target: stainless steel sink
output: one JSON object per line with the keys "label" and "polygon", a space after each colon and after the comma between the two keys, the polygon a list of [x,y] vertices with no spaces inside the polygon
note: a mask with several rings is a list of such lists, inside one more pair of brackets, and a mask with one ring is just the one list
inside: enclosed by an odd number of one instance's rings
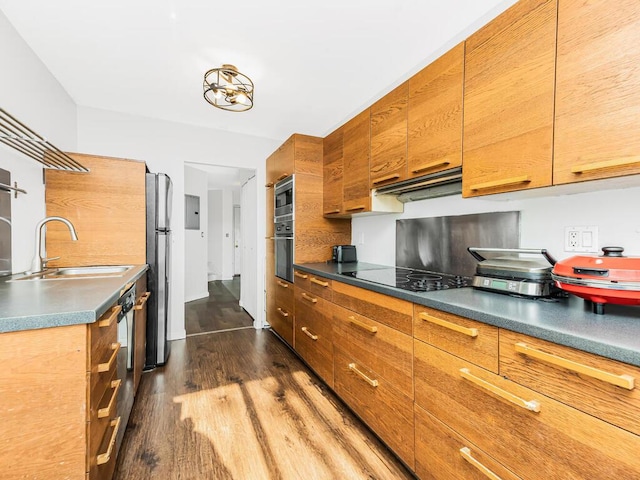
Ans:
{"label": "stainless steel sink", "polygon": [[68,267],[55,268],[22,276],[9,281],[20,281],[29,280],[33,281],[50,280],[88,279],[92,278],[121,277],[134,266],[128,265],[117,265],[115,266],[90,266]]}

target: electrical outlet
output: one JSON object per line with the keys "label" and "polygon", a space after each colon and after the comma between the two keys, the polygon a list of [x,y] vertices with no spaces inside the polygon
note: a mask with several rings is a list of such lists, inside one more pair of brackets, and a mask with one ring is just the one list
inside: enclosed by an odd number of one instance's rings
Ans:
{"label": "electrical outlet", "polygon": [[569,226],[565,228],[565,251],[570,252],[575,252],[598,253],[598,226]]}

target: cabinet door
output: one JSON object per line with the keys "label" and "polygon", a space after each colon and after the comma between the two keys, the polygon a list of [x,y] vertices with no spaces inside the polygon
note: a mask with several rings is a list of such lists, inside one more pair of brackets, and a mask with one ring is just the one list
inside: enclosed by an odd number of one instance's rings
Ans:
{"label": "cabinet door", "polygon": [[267,179],[266,187],[274,186],[279,181],[294,173],[295,163],[294,155],[295,145],[295,141],[294,136],[291,136],[267,159],[266,171]]}
{"label": "cabinet door", "polygon": [[337,215],[344,213],[343,198],[343,126],[336,130],[323,139],[323,212],[325,216]]}
{"label": "cabinet door", "polygon": [[623,0],[615,2],[615,9],[607,2],[588,2],[584,0],[563,0],[559,2],[558,27],[558,44],[553,183],[558,184],[640,173],[640,124],[638,117],[640,102],[640,11],[637,0]]}
{"label": "cabinet door", "polygon": [[415,177],[462,165],[462,144],[464,43],[461,43],[423,69],[409,80],[408,133],[408,177]]}
{"label": "cabinet door", "polygon": [[371,205],[369,182],[370,131],[370,109],[366,109],[344,125],[343,150],[344,171],[349,173],[343,179],[343,197],[345,212],[349,214],[370,211]]}
{"label": "cabinet door", "polygon": [[469,38],[466,43],[465,71],[463,160],[463,193],[464,197],[547,186],[551,185],[554,97],[554,85],[557,11],[556,0],[521,0]]}
{"label": "cabinet door", "polygon": [[407,167],[406,161],[407,157],[407,116],[408,94],[408,82],[405,82],[371,106],[371,148],[370,171],[370,188],[376,188],[406,179]]}

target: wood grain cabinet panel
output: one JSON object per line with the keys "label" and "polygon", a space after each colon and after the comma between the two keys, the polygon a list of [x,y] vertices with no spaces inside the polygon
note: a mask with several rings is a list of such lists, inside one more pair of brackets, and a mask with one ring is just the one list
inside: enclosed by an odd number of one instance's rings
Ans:
{"label": "wood grain cabinet panel", "polygon": [[333,297],[333,302],[338,305],[378,322],[400,331],[409,335],[413,335],[413,306],[410,302],[340,282],[335,281],[332,283]]}
{"label": "wood grain cabinet panel", "polygon": [[632,432],[640,436],[640,368],[517,333],[501,330],[500,335],[500,373],[511,380]]}
{"label": "wood grain cabinet panel", "polygon": [[309,365],[330,387],[334,387],[333,358],[331,304],[320,296],[296,286],[295,291],[295,344],[296,350]]}
{"label": "wood grain cabinet panel", "polygon": [[523,479],[584,479],[635,478],[640,476],[640,437],[472,364],[415,339],[414,343],[416,382],[416,403],[442,422]]}
{"label": "wood grain cabinet panel", "polygon": [[344,214],[343,195],[343,182],[344,174],[343,151],[343,127],[340,127],[323,139],[323,214],[326,216],[334,216]]}
{"label": "wood grain cabinet panel", "polygon": [[552,185],[552,157],[557,10],[555,0],[521,0],[466,40],[465,63],[463,162],[463,196],[468,197]]}
{"label": "wood grain cabinet panel", "polygon": [[[420,479],[447,480],[485,480],[489,478],[507,480],[519,480],[521,479],[494,459],[462,437],[417,405],[415,405],[415,471]],[[491,478],[490,474],[496,475]]]}
{"label": "wood grain cabinet panel", "polygon": [[266,165],[266,187],[272,187],[279,181],[293,174],[295,167],[295,137],[291,136],[274,152],[267,158]]}
{"label": "wood grain cabinet panel", "polygon": [[498,374],[498,362],[499,328],[452,314],[415,304],[414,309],[414,337]]}
{"label": "wood grain cabinet panel", "polygon": [[617,1],[613,10],[608,2],[591,2],[583,0],[561,0],[559,4],[554,156],[553,183],[558,184],[640,173],[640,123],[637,118],[640,107],[640,41],[640,11],[637,0]]}
{"label": "wood grain cabinet panel", "polygon": [[371,127],[370,188],[376,188],[406,179],[407,173],[407,128],[408,82],[405,82],[372,105],[370,117]]}
{"label": "wood grain cabinet panel", "polygon": [[332,300],[332,280],[299,270],[294,270],[294,278],[295,286],[303,289],[311,293],[315,296],[318,296],[330,301]]}
{"label": "wood grain cabinet panel", "polygon": [[369,176],[370,154],[370,107],[343,125],[343,153],[344,171],[349,173],[343,176],[343,200],[345,212],[349,214],[371,211],[371,204]]}
{"label": "wood grain cabinet panel", "polygon": [[335,371],[335,391],[364,422],[368,424],[383,441],[410,467],[414,467],[414,424],[412,399],[403,394],[387,382],[368,369],[347,353],[335,347],[334,352]]}
{"label": "wood grain cabinet panel", "polygon": [[275,297],[274,310],[270,318],[270,324],[273,330],[277,333],[290,345],[294,346],[294,336],[293,332],[294,324],[294,285],[274,276],[273,287]]}
{"label": "wood grain cabinet panel", "polygon": [[413,348],[411,336],[357,313],[334,304],[332,316],[334,344],[343,351],[348,353],[360,363],[383,378],[409,398],[413,398]]}
{"label": "wood grain cabinet panel", "polygon": [[462,165],[463,84],[464,62],[464,43],[461,43],[446,53],[409,79],[408,128],[408,150],[407,154],[408,178],[415,177]]}

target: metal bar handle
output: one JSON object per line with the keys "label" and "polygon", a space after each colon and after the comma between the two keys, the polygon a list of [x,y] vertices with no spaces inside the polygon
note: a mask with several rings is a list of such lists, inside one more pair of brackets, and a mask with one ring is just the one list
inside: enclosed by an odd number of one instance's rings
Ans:
{"label": "metal bar handle", "polygon": [[425,164],[422,165],[412,170],[412,173],[419,173],[436,167],[448,165],[450,164],[450,162],[447,158],[443,158],[436,161]]}
{"label": "metal bar handle", "polygon": [[310,282],[321,286],[323,287],[327,287],[329,286],[329,282],[318,280],[317,278],[313,277],[310,280]]}
{"label": "metal bar handle", "polygon": [[486,477],[491,480],[502,480],[501,478],[485,466],[472,456],[470,449],[468,447],[464,447],[460,449],[462,457]]}
{"label": "metal bar handle", "polygon": [[576,174],[600,170],[610,168],[630,165],[640,163],[640,156],[630,156],[626,157],[590,163],[572,167],[570,172]]}
{"label": "metal bar handle", "polygon": [[122,383],[122,379],[117,379],[111,382],[111,388],[113,391],[111,398],[107,406],[98,410],[97,415],[98,418],[104,418],[110,416],[112,410],[117,398],[118,392],[120,388]]}
{"label": "metal bar handle", "polygon": [[534,400],[527,401],[484,380],[471,374],[468,368],[462,368],[460,371],[461,377],[499,397],[522,408],[536,413],[540,412],[540,404],[538,401]]}
{"label": "metal bar handle", "polygon": [[98,372],[100,373],[108,371],[111,369],[117,357],[118,352],[122,345],[118,342],[110,344],[113,351],[108,361],[107,362],[98,364]]}
{"label": "metal bar handle", "polygon": [[351,324],[360,328],[370,333],[371,333],[375,334],[378,330],[377,326],[371,326],[365,323],[358,320],[353,316],[349,316],[348,318]]}
{"label": "metal bar handle", "polygon": [[429,315],[425,312],[420,312],[419,317],[423,320],[448,329],[468,336],[473,338],[477,337],[479,333],[477,328],[470,328],[464,327],[437,317]]}
{"label": "metal bar handle", "polygon": [[303,279],[307,279],[309,275],[301,273],[299,271],[295,271],[294,274],[295,276]]}
{"label": "metal bar handle", "polygon": [[515,343],[515,351],[527,356],[544,362],[552,365],[561,367],[576,373],[585,375],[598,380],[629,390],[633,390],[635,385],[635,378],[626,374],[618,375],[599,369],[582,364],[551,354],[536,349],[529,346],[522,342]]}
{"label": "metal bar handle", "polygon": [[113,321],[118,315],[122,309],[122,305],[117,305],[113,307],[112,307],[110,316],[109,317],[98,321],[98,327],[101,328],[109,327],[112,325]]}
{"label": "metal bar handle", "polygon": [[302,327],[301,330],[309,337],[314,341],[316,341],[318,340],[318,336],[311,333],[307,328],[308,327]]}
{"label": "metal bar handle", "polygon": [[498,180],[487,182],[477,184],[470,186],[470,190],[475,191],[484,190],[493,188],[498,187],[514,185],[522,183],[530,183],[531,181],[530,176],[519,176],[505,179]]}
{"label": "metal bar handle", "polygon": [[23,189],[17,187],[17,182],[14,182],[14,187],[11,186],[3,183],[0,183],[0,190],[7,191],[12,191],[16,193],[16,199],[17,197],[17,193],[21,193],[26,194],[28,192]]}
{"label": "metal bar handle", "polygon": [[312,297],[307,294],[303,292],[302,292],[301,296],[306,300],[312,303],[317,303],[317,298]]}
{"label": "metal bar handle", "polygon": [[106,453],[98,454],[96,458],[96,464],[101,465],[109,462],[115,443],[117,435],[120,425],[121,421],[121,417],[118,417],[117,419],[110,422],[110,426],[114,427],[109,443]]}
{"label": "metal bar handle", "polygon": [[350,363],[348,366],[351,371],[352,371],[362,379],[367,382],[370,386],[376,388],[379,384],[379,383],[377,379],[372,379],[369,377],[364,373],[358,369],[355,363]]}

